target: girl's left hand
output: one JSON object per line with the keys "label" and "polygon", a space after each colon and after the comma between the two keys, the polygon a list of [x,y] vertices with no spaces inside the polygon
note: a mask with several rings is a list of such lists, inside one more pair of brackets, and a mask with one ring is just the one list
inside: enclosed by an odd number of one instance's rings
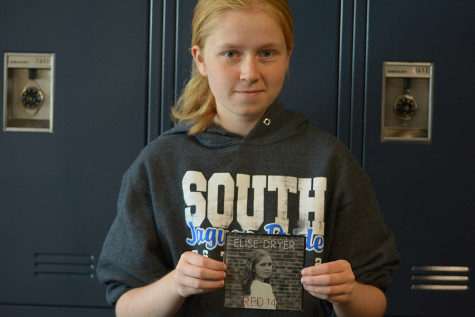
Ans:
{"label": "girl's left hand", "polygon": [[334,304],[339,304],[348,302],[353,293],[356,282],[350,263],[344,260],[339,260],[337,261],[325,263],[302,269],[302,275],[301,282],[305,290],[307,291],[312,295],[321,299],[326,300]]}

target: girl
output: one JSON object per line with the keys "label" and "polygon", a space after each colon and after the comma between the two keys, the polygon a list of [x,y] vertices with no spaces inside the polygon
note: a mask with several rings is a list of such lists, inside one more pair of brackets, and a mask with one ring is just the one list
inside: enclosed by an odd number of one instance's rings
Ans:
{"label": "girl", "polygon": [[[244,294],[249,298],[257,298],[257,305],[252,308],[265,309],[276,309],[276,300],[272,290],[272,286],[270,284],[270,280],[273,269],[272,259],[270,255],[267,251],[258,249],[250,253],[246,261],[246,271],[242,282]],[[244,303],[245,309],[250,307]]]}
{"label": "girl", "polygon": [[[117,216],[106,238],[98,266],[98,277],[107,287],[107,300],[116,307],[117,316],[252,316],[263,311],[223,309],[223,289],[227,266],[222,262],[223,238],[225,231],[261,233],[301,234],[307,236],[306,268],[302,270],[302,285],[306,291],[299,316],[324,316],[334,310],[337,316],[382,316],[386,306],[384,291],[391,282],[391,271],[395,271],[399,259],[391,233],[386,228],[380,213],[368,178],[346,147],[333,137],[310,125],[304,116],[285,109],[277,100],[282,87],[294,45],[291,13],[286,0],[198,0],[193,17],[191,51],[194,61],[192,77],[173,112],[178,124],[148,145],[124,175],[119,198]],[[273,316],[285,316],[286,312],[274,311]]]}

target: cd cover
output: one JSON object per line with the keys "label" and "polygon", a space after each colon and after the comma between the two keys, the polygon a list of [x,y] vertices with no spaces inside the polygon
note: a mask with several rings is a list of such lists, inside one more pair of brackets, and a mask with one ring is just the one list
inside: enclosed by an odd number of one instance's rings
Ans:
{"label": "cd cover", "polygon": [[301,271],[304,266],[305,246],[305,237],[294,235],[282,235],[226,233],[225,260],[228,267],[225,282],[225,291],[224,306],[232,308],[283,310],[302,310],[303,290],[301,282]]}

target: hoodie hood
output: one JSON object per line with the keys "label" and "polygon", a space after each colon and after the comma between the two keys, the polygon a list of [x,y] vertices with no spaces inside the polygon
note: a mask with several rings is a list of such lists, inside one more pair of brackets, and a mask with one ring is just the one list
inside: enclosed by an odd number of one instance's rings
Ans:
{"label": "hoodie hood", "polygon": [[[204,146],[208,148],[221,148],[240,144],[265,145],[275,143],[305,131],[308,125],[308,120],[304,115],[290,110],[285,109],[283,104],[275,101],[267,110],[261,118],[246,136],[243,136],[229,132],[213,124],[203,132],[195,136],[196,140]],[[164,133],[164,135],[179,134],[187,134],[191,126],[188,121],[182,121],[170,130]]]}

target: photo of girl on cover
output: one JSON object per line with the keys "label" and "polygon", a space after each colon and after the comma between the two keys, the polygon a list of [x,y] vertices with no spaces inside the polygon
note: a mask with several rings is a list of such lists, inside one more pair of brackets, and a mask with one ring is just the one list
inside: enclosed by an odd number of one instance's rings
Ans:
{"label": "photo of girl on cover", "polygon": [[[246,261],[246,269],[242,283],[246,301],[255,301],[257,304],[257,308],[262,309],[276,309],[276,301],[270,281],[273,270],[273,265],[271,256],[267,251],[258,249],[249,254]],[[245,309],[249,307],[248,305],[244,305]]]}

